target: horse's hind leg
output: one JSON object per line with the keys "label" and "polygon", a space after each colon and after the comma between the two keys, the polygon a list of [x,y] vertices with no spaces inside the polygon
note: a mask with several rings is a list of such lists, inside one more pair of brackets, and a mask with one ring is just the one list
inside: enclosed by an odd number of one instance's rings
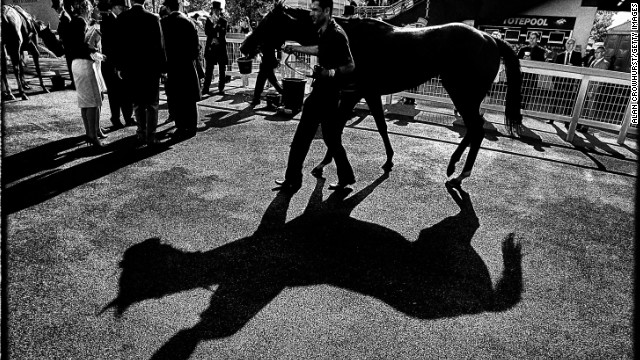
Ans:
{"label": "horse's hind leg", "polygon": [[393,157],[394,153],[388,134],[387,124],[384,115],[384,111],[380,94],[366,95],[365,99],[374,118],[376,126],[380,135],[382,138],[387,158],[385,163],[380,167],[386,172],[392,171],[393,164]]}
{"label": "horse's hind leg", "polygon": [[45,87],[42,76],[39,61],[39,53],[36,45],[32,42],[31,42],[28,47],[28,51],[31,55],[33,59],[34,65],[37,75],[39,79],[40,85],[45,93],[49,93],[49,90]]}
{"label": "horse's hind leg", "polygon": [[449,181],[450,184],[459,186],[463,180],[470,176],[485,134],[484,126],[484,119],[479,114],[478,109],[463,111],[460,111],[467,130],[466,134],[461,142],[453,153],[447,169],[447,176],[452,176],[455,170],[455,165],[460,159],[462,154],[467,147],[469,147],[469,151],[462,170],[461,174],[457,177]]}
{"label": "horse's hind leg", "polygon": [[22,100],[29,100],[28,96],[25,94],[23,85],[22,74],[23,69],[22,69],[20,57],[20,52],[19,48],[17,49],[6,50],[10,55],[13,71],[15,76],[19,94]]}
{"label": "horse's hind leg", "polygon": [[7,68],[6,51],[3,46],[2,51],[2,57],[0,67],[1,65],[1,77],[0,81],[2,89],[2,97],[9,100],[15,100],[15,98],[11,91],[8,81],[7,76]]}

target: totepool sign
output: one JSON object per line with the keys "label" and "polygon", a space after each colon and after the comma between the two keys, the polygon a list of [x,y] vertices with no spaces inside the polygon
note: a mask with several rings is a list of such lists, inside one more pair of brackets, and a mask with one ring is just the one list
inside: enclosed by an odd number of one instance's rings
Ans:
{"label": "totepool sign", "polygon": [[555,29],[562,29],[573,30],[575,23],[575,17],[561,17],[539,16],[518,16],[520,17],[515,17],[504,19],[501,25],[506,26],[531,27]]}

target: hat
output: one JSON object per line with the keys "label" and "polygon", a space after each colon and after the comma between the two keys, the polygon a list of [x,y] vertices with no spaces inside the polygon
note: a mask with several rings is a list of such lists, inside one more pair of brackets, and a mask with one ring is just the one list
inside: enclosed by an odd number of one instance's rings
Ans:
{"label": "hat", "polygon": [[345,5],[344,10],[343,16],[351,16],[355,14],[355,7],[351,5]]}
{"label": "hat", "polygon": [[180,4],[180,1],[178,0],[165,0],[163,4],[163,5],[169,9],[178,9]]}
{"label": "hat", "polygon": [[222,6],[221,2],[217,1],[213,1],[212,4],[212,10],[220,10]]}
{"label": "hat", "polygon": [[111,7],[118,6],[130,7],[130,5],[129,1],[125,0],[111,0],[110,3],[110,5]]}

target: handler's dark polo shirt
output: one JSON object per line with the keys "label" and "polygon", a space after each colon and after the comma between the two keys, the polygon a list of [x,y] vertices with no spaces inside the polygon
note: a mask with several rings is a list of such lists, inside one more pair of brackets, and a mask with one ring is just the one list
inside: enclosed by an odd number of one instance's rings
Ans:
{"label": "handler's dark polo shirt", "polygon": [[[326,69],[336,69],[341,66],[343,66],[352,61],[352,55],[350,50],[348,38],[341,26],[336,23],[334,19],[330,19],[326,29],[324,32],[319,31],[318,54],[319,65]],[[336,74],[334,78],[319,79],[325,86],[325,81],[330,85],[336,86],[342,88],[352,83],[353,78],[352,74],[345,75],[336,70]],[[318,85],[318,80],[313,84]]]}

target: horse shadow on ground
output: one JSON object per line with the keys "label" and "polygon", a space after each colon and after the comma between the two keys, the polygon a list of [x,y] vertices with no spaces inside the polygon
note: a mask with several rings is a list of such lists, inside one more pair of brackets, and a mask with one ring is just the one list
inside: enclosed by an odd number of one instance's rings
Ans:
{"label": "horse shadow on ground", "polygon": [[[76,137],[45,144],[8,157],[3,159],[3,179],[2,208],[5,213],[10,214],[41,203],[78,186],[90,182],[122,168],[158,154],[167,150],[178,141],[170,140],[153,147],[140,147],[135,136],[130,136],[108,143],[103,149],[97,149],[83,144],[83,137]],[[95,156],[100,155],[92,159],[67,168],[62,168],[63,165],[81,157]],[[7,184],[26,178],[27,179],[8,186]],[[62,153],[65,149],[69,149],[76,148],[66,153]]]}
{"label": "horse shadow on ground", "polygon": [[181,330],[153,354],[152,359],[188,359],[200,341],[219,339],[234,335],[286,288],[326,284],[374,297],[409,316],[420,319],[430,319],[508,310],[520,301],[522,288],[521,248],[510,233],[502,243],[504,269],[500,279],[494,288],[487,267],[470,243],[480,224],[469,196],[463,189],[446,188],[461,211],[422,231],[417,240],[412,242],[390,228],[352,218],[349,213],[389,176],[385,174],[349,198],[347,191],[335,192],[322,201],[323,179],[319,179],[303,214],[287,223],[286,218],[291,196],[280,191],[266,210],[255,234],[205,252],[184,252],[153,238],[126,249],[120,264],[119,295],[104,307],[100,314],[113,307],[118,318],[128,307],[139,302],[197,288],[208,288],[218,285],[198,323],[191,328]]}

